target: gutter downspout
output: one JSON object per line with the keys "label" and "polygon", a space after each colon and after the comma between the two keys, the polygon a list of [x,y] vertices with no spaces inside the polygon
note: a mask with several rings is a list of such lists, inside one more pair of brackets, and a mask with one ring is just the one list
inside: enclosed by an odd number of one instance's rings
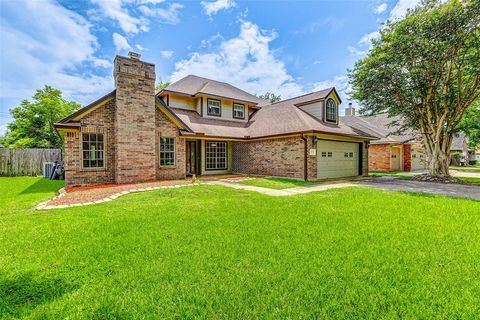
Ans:
{"label": "gutter downspout", "polygon": [[307,181],[308,179],[308,171],[307,169],[308,159],[307,140],[307,137],[306,137],[302,134],[301,138],[304,142],[304,181]]}

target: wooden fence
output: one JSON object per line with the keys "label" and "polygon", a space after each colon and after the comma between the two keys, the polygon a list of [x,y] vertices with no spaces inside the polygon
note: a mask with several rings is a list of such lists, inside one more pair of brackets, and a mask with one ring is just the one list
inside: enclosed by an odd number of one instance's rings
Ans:
{"label": "wooden fence", "polygon": [[16,149],[0,148],[0,176],[37,176],[43,174],[43,162],[53,162],[57,160],[61,160],[61,149]]}

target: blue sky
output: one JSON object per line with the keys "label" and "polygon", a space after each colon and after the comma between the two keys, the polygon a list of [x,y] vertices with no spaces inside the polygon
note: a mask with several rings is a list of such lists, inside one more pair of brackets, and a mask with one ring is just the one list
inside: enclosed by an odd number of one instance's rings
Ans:
{"label": "blue sky", "polygon": [[130,51],[141,53],[143,60],[155,63],[157,78],[166,81],[175,81],[189,73],[228,82],[255,94],[274,92],[286,98],[335,85],[343,98],[342,109],[348,104],[348,91],[347,70],[368,51],[371,39],[376,37],[384,21],[401,17],[407,10],[417,4],[420,0],[296,1],[249,1],[227,0],[181,1],[159,0],[91,0],[87,1],[21,0],[1,0],[0,8],[0,135],[4,132],[6,123],[11,120],[8,111],[23,99],[30,99],[35,90],[49,84],[64,91],[64,97],[86,104],[113,90],[112,63],[115,54],[125,55]]}

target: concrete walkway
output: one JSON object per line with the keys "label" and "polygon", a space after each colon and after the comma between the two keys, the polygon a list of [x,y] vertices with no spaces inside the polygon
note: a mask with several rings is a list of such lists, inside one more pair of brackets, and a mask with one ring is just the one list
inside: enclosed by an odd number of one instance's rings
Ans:
{"label": "concrete walkway", "polygon": [[480,178],[480,173],[476,172],[471,172],[456,170],[450,170],[450,174],[455,177],[469,177]]}
{"label": "concrete walkway", "polygon": [[383,176],[385,177],[373,177],[354,182],[356,185],[372,187],[387,190],[409,192],[425,193],[432,194],[449,196],[451,197],[466,198],[480,201],[480,186],[455,184],[448,184],[403,180],[393,177]]}
{"label": "concrete walkway", "polygon": [[315,186],[309,187],[301,187],[285,189],[273,189],[247,185],[242,184],[223,180],[219,180],[215,181],[208,181],[204,184],[211,185],[218,185],[232,188],[237,189],[252,191],[272,196],[286,196],[300,194],[308,193],[316,191],[321,191],[338,188],[356,186],[352,183],[339,183],[323,184]]}

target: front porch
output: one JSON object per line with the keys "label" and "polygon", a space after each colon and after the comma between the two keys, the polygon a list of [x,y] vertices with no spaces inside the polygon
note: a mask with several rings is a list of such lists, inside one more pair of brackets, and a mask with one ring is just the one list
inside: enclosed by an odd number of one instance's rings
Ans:
{"label": "front porch", "polygon": [[220,140],[214,140],[186,139],[185,153],[186,177],[192,177],[218,175],[226,175],[232,173],[232,145],[230,141]]}

